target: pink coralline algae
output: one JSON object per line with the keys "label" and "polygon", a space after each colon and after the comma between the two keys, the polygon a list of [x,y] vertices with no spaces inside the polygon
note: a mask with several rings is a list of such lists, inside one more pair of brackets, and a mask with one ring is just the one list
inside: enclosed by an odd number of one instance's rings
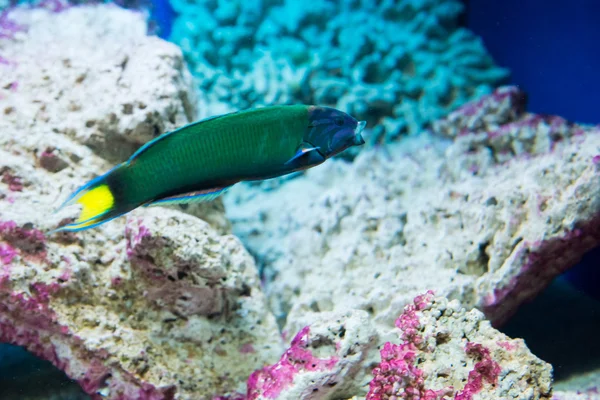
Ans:
{"label": "pink coralline algae", "polygon": [[433,300],[434,292],[430,290],[426,293],[418,296],[414,299],[413,303],[406,306],[403,312],[396,321],[395,324],[402,332],[402,340],[415,344],[421,344],[422,338],[417,333],[420,323],[418,318],[416,312],[425,309],[431,302]]}
{"label": "pink coralline algae", "polygon": [[23,190],[23,186],[21,178],[17,176],[13,175],[13,173],[8,169],[4,169],[2,176],[1,182],[7,185],[8,185],[10,191],[16,192],[18,191],[19,192]]}
{"label": "pink coralline algae", "polygon": [[[1,262],[6,268],[18,255],[23,259],[42,262],[46,259],[47,252],[44,233],[32,227],[24,226],[19,226],[13,221],[0,222],[0,258]],[[0,278],[6,278],[7,271],[5,268],[0,274]]]}
{"label": "pink coralline algae", "polygon": [[151,236],[150,232],[147,227],[142,224],[141,219],[137,219],[137,225],[133,229],[130,224],[126,226],[125,234],[126,238],[126,252],[127,256],[131,259],[135,256],[135,248],[142,243],[143,239]]}
{"label": "pink coralline algae", "polygon": [[0,260],[3,265],[7,265],[11,263],[13,259],[17,256],[18,253],[16,249],[11,246],[7,244],[0,244]]}
{"label": "pink coralline algae", "polygon": [[513,351],[517,348],[517,344],[513,342],[505,341],[501,341],[497,343],[498,345],[499,346],[509,351]]}
{"label": "pink coralline algae", "polygon": [[245,344],[241,346],[239,350],[241,352],[239,353],[246,354],[255,353],[256,351],[253,346],[252,343],[245,343]]}
{"label": "pink coralline algae", "polygon": [[[82,346],[81,339],[67,326],[59,324],[56,316],[50,305],[51,298],[59,294],[62,286],[57,281],[48,283],[37,282],[29,284],[30,294],[12,290],[9,286],[0,286],[0,343],[7,343],[22,346],[35,355],[49,361],[79,383],[83,390],[95,400],[99,400],[104,397],[97,393],[99,389],[107,386],[107,378],[111,375],[119,374],[119,379],[112,379],[109,385],[113,399],[172,400],[175,392],[173,387],[157,388],[144,382],[139,382],[137,378],[124,371],[121,372],[107,366],[102,352],[81,354],[76,356],[72,353],[69,357],[61,357],[55,346],[69,347],[76,353]],[[59,279],[66,277],[63,273]]]}
{"label": "pink coralline algae", "polygon": [[380,353],[382,361],[373,371],[374,377],[370,384],[370,389],[366,399],[369,400],[398,399],[404,399],[415,400],[419,399],[430,400],[440,399],[448,391],[444,390],[440,391],[429,390],[425,388],[423,371],[415,366],[415,361],[418,351],[414,344],[409,342],[398,345],[389,342],[384,344],[383,348]]}
{"label": "pink coralline algae", "polygon": [[417,333],[421,323],[415,312],[423,310],[431,304],[434,294],[431,290],[426,293],[416,297],[412,304],[407,305],[395,324],[402,332],[401,338],[404,342],[400,344],[385,343],[381,351],[381,363],[373,371],[374,378],[370,383],[370,389],[365,399],[370,400],[405,399],[410,400],[431,400],[440,399],[452,392],[452,388],[446,388],[439,390],[433,390],[425,388],[425,379],[423,371],[416,366],[415,362],[423,344],[423,337]]}
{"label": "pink coralline algae", "polygon": [[249,378],[247,384],[247,400],[253,400],[260,397],[274,399],[278,397],[281,392],[292,384],[296,374],[302,371],[314,371],[327,370],[333,368],[338,361],[336,357],[325,359],[316,358],[308,348],[308,342],[310,330],[308,326],[299,331],[291,343],[291,346],[283,355],[277,363],[263,368],[252,373]]}
{"label": "pink coralline algae", "polygon": [[[24,27],[18,24],[10,18],[11,9],[6,9],[0,12],[0,39],[14,39],[16,33],[20,31],[24,31],[26,29]],[[0,65],[12,65],[11,61],[5,58],[0,55]]]}
{"label": "pink coralline algae", "polygon": [[29,255],[34,255],[42,257],[45,257],[46,247],[45,240],[46,242],[45,235],[40,231],[32,227],[24,226],[19,226],[13,221],[6,221],[4,222],[0,222],[0,241],[4,241],[16,248]]}
{"label": "pink coralline algae", "polygon": [[68,1],[64,0],[43,0],[37,4],[37,7],[46,9],[52,12],[57,12],[55,13],[61,12],[71,7],[71,6]]}
{"label": "pink coralline algae", "polygon": [[529,399],[549,399],[551,391],[551,367],[531,354],[521,340],[512,340],[492,327],[480,311],[473,309],[467,312],[456,300],[450,301],[443,297],[433,298],[433,293],[429,292],[415,298],[413,302],[405,307],[403,312],[397,320],[396,325],[402,332],[399,343],[385,342],[380,352],[382,361],[372,372],[373,376],[366,399],[371,400],[472,400],[476,398],[517,398],[525,389],[530,390]]}
{"label": "pink coralline algae", "polygon": [[469,342],[466,346],[466,354],[479,360],[475,365],[473,370],[469,372],[468,381],[464,388],[455,396],[455,400],[472,400],[474,394],[479,393],[482,389],[485,383],[493,385],[497,383],[501,368],[498,363],[491,358],[489,350],[480,344]]}
{"label": "pink coralline algae", "polygon": [[18,24],[11,19],[9,15],[11,11],[10,9],[6,9],[0,13],[0,39],[13,39],[15,34],[16,33],[24,30],[24,27]]}

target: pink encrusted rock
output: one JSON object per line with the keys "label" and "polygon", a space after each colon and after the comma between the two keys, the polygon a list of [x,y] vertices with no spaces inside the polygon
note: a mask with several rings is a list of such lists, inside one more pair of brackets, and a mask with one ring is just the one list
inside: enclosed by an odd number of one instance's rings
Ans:
{"label": "pink encrusted rock", "polygon": [[[78,234],[86,240],[67,241],[60,235],[46,236],[31,223],[19,223],[12,220],[0,221],[0,341],[23,346],[35,354],[50,361],[80,383],[81,387],[94,398],[123,399],[208,399],[213,392],[225,393],[245,390],[244,380],[253,370],[276,359],[281,350],[278,332],[273,316],[269,315],[252,259],[234,236],[220,235],[199,219],[176,211],[156,208],[131,218],[127,226],[117,220],[104,229]],[[4,206],[0,213],[4,218],[13,212]],[[21,212],[14,217],[24,218]]]}
{"label": "pink encrusted rock", "polygon": [[30,226],[8,221],[0,223],[0,341],[20,345],[60,368],[94,398],[166,400],[171,399],[211,399],[210,393],[225,393],[245,390],[244,380],[253,370],[275,359],[281,350],[280,340],[273,316],[268,313],[252,259],[234,236],[220,236],[204,222],[194,217],[171,210],[149,209],[126,224],[115,222],[126,234],[88,233],[86,241],[64,244]]}
{"label": "pink encrusted rock", "polygon": [[216,316],[228,311],[237,298],[252,295],[252,286],[256,285],[254,266],[238,239],[230,235],[217,240],[211,232],[205,231],[200,233],[193,231],[186,233],[182,228],[181,213],[155,209],[147,212],[145,218],[135,217],[128,218],[125,233],[127,244],[126,254],[131,263],[133,274],[136,280],[144,283],[147,298],[158,306],[185,318],[193,315]]}
{"label": "pink encrusted rock", "polygon": [[332,314],[324,316],[312,325],[302,328],[292,340],[290,346],[276,363],[256,371],[248,378],[246,400],[287,399],[323,399],[346,398],[361,392],[368,378],[364,374],[361,365],[375,348],[377,337],[372,326],[368,322],[368,315],[364,312],[357,311],[340,315]]}
{"label": "pink encrusted rock", "polygon": [[524,111],[524,94],[515,87],[507,87],[466,106],[434,126],[432,131],[387,147],[387,152],[364,148],[351,165],[333,160],[267,193],[243,185],[230,191],[226,198],[227,209],[236,233],[264,265],[265,287],[273,309],[289,332],[296,332],[309,322],[303,316],[354,309],[368,310],[380,334],[393,327],[397,310],[407,304],[417,295],[433,288],[438,295],[459,299],[467,309],[478,307],[497,326],[507,320],[519,307],[546,287],[552,279],[577,263],[583,254],[600,244],[600,168],[594,158],[600,154],[600,129],[571,123],[559,117],[533,115]]}
{"label": "pink encrusted rock", "polygon": [[5,8],[0,13],[0,40],[9,39],[13,39],[16,33],[20,32],[25,30],[25,27],[17,23],[12,19],[10,15],[12,10],[9,8]]}
{"label": "pink encrusted rock", "polygon": [[399,344],[386,342],[381,350],[381,362],[373,371],[373,376],[366,399],[371,400],[405,399],[410,400],[439,400],[444,399],[467,400],[516,398],[523,399],[551,399],[551,367],[531,354],[521,339],[513,340],[492,328],[481,312],[474,310],[467,312],[455,301],[448,302],[445,298],[435,297],[429,292],[416,298],[413,303],[406,306],[404,312],[396,321],[396,325],[401,331]]}
{"label": "pink encrusted rock", "polygon": [[300,331],[293,339],[290,346],[282,356],[279,362],[252,373],[248,380],[248,400],[254,400],[261,397],[274,399],[278,398],[282,391],[290,386],[294,381],[295,376],[303,372],[329,371],[334,367],[339,360],[335,356],[325,359],[315,357],[312,352],[308,347],[310,328],[307,326]]}
{"label": "pink encrusted rock", "polygon": [[[222,204],[179,210],[160,208],[144,208],[92,230],[73,233],[44,234],[74,219],[80,211],[76,206],[52,213],[74,189],[107,170],[114,164],[102,158],[88,135],[107,134],[96,140],[117,143],[149,139],[147,125],[169,127],[188,121],[184,105],[193,85],[186,86],[188,73],[176,48],[159,39],[146,37],[142,16],[111,6],[71,7],[58,14],[41,10],[19,11],[18,21],[30,23],[28,31],[15,34],[15,43],[0,42],[0,54],[9,49],[17,63],[0,71],[0,213],[0,341],[20,345],[57,366],[78,383],[93,399],[130,400],[206,400],[245,391],[247,378],[253,371],[276,361],[285,349],[273,316],[269,310],[252,257],[229,231]],[[136,106],[112,117],[111,107],[124,108],[113,99],[129,100]],[[118,156],[112,151],[106,158]]]}

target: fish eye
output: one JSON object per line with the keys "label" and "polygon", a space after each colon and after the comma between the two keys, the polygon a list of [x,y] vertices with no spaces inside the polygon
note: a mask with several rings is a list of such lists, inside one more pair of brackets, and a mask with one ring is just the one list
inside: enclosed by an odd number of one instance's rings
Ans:
{"label": "fish eye", "polygon": [[344,119],[341,117],[337,117],[334,119],[334,123],[338,126],[343,126],[344,124]]}

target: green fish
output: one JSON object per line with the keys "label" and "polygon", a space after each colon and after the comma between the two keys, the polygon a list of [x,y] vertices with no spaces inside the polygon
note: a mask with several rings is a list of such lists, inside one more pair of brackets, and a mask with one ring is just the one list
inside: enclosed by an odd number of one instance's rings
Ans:
{"label": "green fish", "polygon": [[333,108],[302,105],[257,108],[208,118],[164,134],[145,144],[126,161],[118,165],[103,175],[92,180],[75,191],[58,209],[77,203],[83,206],[78,220],[53,231],[77,231],[94,227],[125,214],[140,206],[176,204],[210,201],[216,198],[237,182],[261,180],[280,176],[314,167],[350,147],[365,144],[361,134],[366,122],[359,122],[349,115]]}

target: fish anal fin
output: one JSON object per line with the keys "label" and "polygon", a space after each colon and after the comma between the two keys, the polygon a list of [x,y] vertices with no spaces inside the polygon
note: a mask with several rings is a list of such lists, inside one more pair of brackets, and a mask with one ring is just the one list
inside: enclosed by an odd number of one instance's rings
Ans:
{"label": "fish anal fin", "polygon": [[227,191],[231,186],[220,187],[197,191],[190,192],[158,199],[145,205],[146,207],[155,206],[162,206],[176,204],[186,204],[208,202],[217,198]]}

